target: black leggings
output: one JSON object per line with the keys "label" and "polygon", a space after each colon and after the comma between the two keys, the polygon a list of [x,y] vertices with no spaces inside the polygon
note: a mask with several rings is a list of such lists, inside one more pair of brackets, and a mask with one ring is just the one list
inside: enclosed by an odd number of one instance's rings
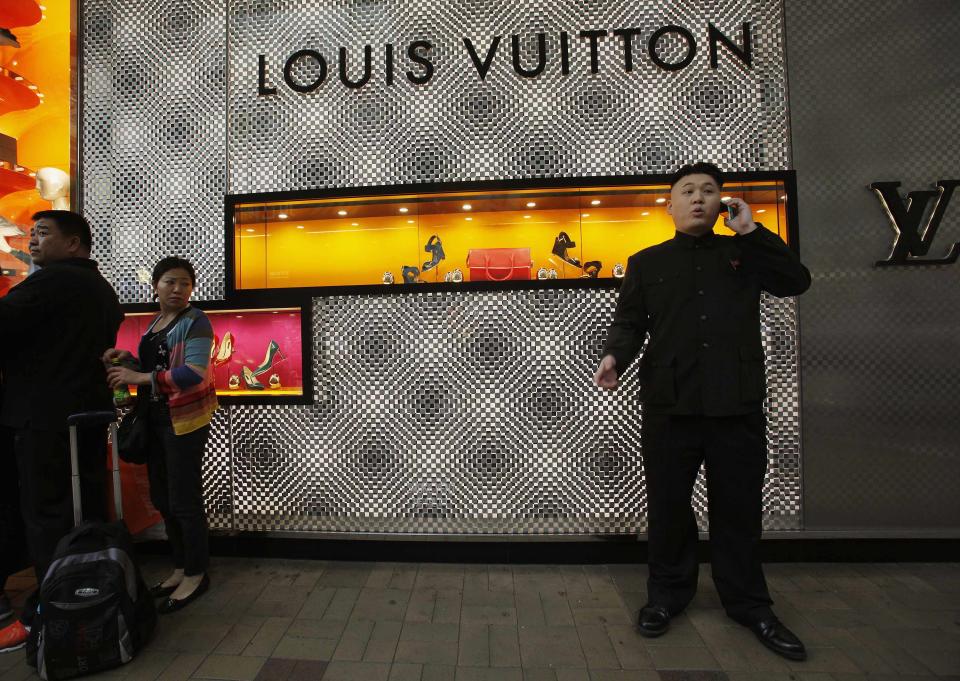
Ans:
{"label": "black leggings", "polygon": [[202,490],[202,460],[210,429],[209,424],[188,434],[175,435],[165,403],[150,402],[150,451],[147,464],[151,491],[151,501],[164,518],[167,535],[171,545],[175,568],[184,570],[185,576],[197,576],[207,571],[209,560],[208,530]]}

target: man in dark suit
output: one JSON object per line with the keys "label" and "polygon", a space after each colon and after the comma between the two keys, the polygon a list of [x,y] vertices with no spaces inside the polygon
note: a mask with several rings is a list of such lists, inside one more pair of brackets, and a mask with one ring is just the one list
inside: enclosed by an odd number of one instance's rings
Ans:
{"label": "man in dark suit", "polygon": [[[123,316],[116,293],[90,258],[91,231],[84,217],[68,211],[52,210],[35,213],[29,248],[34,263],[41,268],[0,298],[0,328],[4,329],[0,358],[4,380],[0,424],[14,430],[14,448],[19,474],[22,512],[29,550],[38,581],[42,581],[58,542],[73,526],[70,455],[67,416],[81,411],[111,409],[112,402],[101,357],[107,348],[113,347]],[[105,475],[106,430],[94,427],[79,432],[79,462],[84,519],[103,519],[106,515]],[[20,620],[0,631],[0,650],[22,647],[32,614],[28,606]]]}
{"label": "man in dark suit", "polygon": [[713,579],[724,607],[730,618],[750,628],[765,646],[790,659],[805,660],[805,646],[774,616],[758,553],[762,526],[762,488],[767,462],[764,412],[764,368],[759,319],[760,291],[782,297],[802,294],[810,285],[810,275],[797,256],[778,236],[753,221],[750,208],[742,199],[729,200],[737,215],[725,221],[735,236],[714,235],[713,228],[722,209],[722,173],[712,164],[699,163],[681,168],[673,177],[668,208],[677,229],[673,239],[631,255],[615,314],[594,380],[598,386],[612,390],[649,335],[639,370],[642,410],[642,450],[648,497],[648,538],[649,560],[648,601],[639,614],[639,633],[649,637],[665,634],[671,617],[683,611],[695,594],[698,576],[696,519],[691,506],[692,491],[701,463],[706,465]]}

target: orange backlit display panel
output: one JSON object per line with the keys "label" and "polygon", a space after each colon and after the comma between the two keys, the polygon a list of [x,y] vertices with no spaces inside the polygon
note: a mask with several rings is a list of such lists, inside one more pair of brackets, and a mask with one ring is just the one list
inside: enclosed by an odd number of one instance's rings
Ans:
{"label": "orange backlit display panel", "polygon": [[0,0],[0,25],[5,31],[0,47],[0,134],[5,139],[0,148],[0,297],[26,277],[31,267],[28,244],[33,214],[39,210],[70,207],[71,148],[75,138],[72,131],[74,93],[71,88],[75,74],[72,65],[72,13],[74,3],[69,0]]}
{"label": "orange backlit display panel", "polygon": [[[444,282],[458,269],[464,281],[472,281],[467,256],[477,249],[509,249],[529,256],[529,264],[516,278],[536,279],[538,274],[560,279],[613,276],[615,265],[625,266],[630,254],[673,237],[675,229],[666,208],[670,189],[665,185],[629,186],[425,194],[403,194],[352,199],[344,198],[237,204],[234,214],[235,285],[238,290],[382,284],[387,272],[398,285],[416,268],[419,283]],[[752,208],[755,220],[787,240],[786,193],[781,181],[728,183],[722,195],[743,198]],[[715,231],[731,234],[720,218]]]}

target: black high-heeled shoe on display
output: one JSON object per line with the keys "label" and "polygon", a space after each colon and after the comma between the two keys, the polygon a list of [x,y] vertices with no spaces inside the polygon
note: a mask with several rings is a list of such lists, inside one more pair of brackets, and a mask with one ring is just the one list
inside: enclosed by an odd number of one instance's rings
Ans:
{"label": "black high-heeled shoe on display", "polygon": [[401,271],[404,284],[419,283],[419,277],[420,271],[417,267],[411,266],[403,266]]}
{"label": "black high-heeled shoe on display", "polygon": [[285,359],[284,355],[280,350],[279,346],[275,340],[271,340],[268,346],[264,360],[259,367],[252,372],[254,377],[257,377],[270,370],[274,366],[277,356],[281,360]]}
{"label": "black high-heeled shoe on display", "polygon": [[576,246],[576,242],[572,241],[566,232],[561,231],[556,238],[551,252],[565,262],[578,268],[582,267],[580,261],[575,257],[567,255],[567,249],[571,248]]}
{"label": "black high-heeled shoe on display", "polygon": [[431,254],[431,260],[424,262],[422,266],[422,272],[426,272],[437,267],[440,261],[445,260],[445,255],[440,238],[436,235],[432,235],[425,246],[424,251]]}

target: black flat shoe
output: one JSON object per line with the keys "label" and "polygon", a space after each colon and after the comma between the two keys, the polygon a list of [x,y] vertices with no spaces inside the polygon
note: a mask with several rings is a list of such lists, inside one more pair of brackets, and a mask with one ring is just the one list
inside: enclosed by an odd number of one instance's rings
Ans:
{"label": "black flat shoe", "polygon": [[168,614],[176,611],[182,609],[205,593],[208,589],[210,585],[209,575],[204,574],[202,580],[193,592],[183,599],[177,599],[169,598],[158,606],[157,611],[161,614]]}
{"label": "black flat shoe", "polygon": [[150,588],[148,592],[151,597],[156,599],[159,598],[165,598],[171,595],[176,590],[177,586],[163,586],[163,582],[159,582]]}
{"label": "black flat shoe", "polygon": [[790,660],[801,661],[805,660],[807,656],[803,643],[784,625],[775,617],[755,622],[748,625],[751,631],[755,634],[762,644],[774,652]]}
{"label": "black flat shoe", "polygon": [[652,638],[658,637],[666,633],[669,627],[671,617],[669,612],[665,607],[648,603],[640,611],[638,619],[638,629],[640,634],[645,637]]}

